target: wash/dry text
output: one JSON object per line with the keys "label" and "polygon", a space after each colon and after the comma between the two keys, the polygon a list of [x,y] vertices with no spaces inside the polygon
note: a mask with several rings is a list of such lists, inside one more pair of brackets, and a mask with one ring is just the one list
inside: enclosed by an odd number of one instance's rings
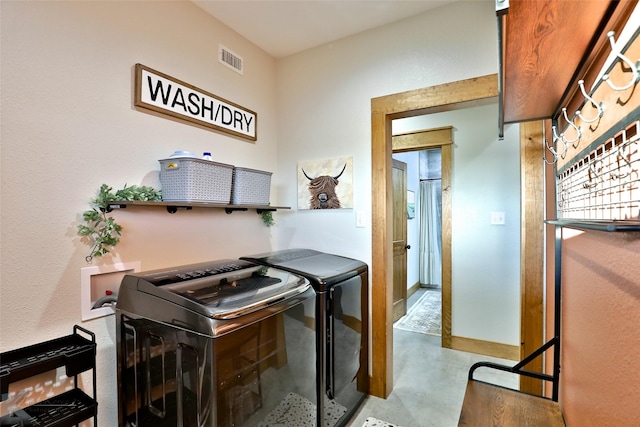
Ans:
{"label": "wash/dry text", "polygon": [[248,137],[255,140],[256,134],[256,114],[239,106],[179,81],[163,75],[138,64],[136,87],[136,105],[176,117],[183,118],[221,130]]}

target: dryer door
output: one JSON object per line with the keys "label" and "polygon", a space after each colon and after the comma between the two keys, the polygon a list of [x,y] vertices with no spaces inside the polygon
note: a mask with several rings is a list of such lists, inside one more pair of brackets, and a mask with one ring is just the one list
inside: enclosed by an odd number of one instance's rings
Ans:
{"label": "dryer door", "polygon": [[329,319],[329,339],[327,351],[327,397],[334,399],[336,404],[343,406],[349,411],[356,408],[361,400],[368,391],[368,312],[367,308],[368,302],[367,294],[368,290],[367,274],[364,273],[335,285],[331,290],[331,315]]}

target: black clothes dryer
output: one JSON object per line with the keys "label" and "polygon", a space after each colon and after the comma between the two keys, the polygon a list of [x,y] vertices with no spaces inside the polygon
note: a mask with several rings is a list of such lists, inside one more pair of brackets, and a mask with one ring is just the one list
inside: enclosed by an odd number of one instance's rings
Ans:
{"label": "black clothes dryer", "polygon": [[242,259],[294,273],[308,279],[316,294],[315,315],[316,342],[317,394],[316,404],[318,427],[337,426],[344,426],[360,405],[368,392],[369,385],[368,380],[368,265],[357,260],[308,249],[290,249],[244,257]]}

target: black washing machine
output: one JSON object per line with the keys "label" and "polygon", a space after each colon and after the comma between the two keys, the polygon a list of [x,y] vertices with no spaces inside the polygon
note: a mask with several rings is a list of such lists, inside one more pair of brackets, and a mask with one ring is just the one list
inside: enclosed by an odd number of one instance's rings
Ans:
{"label": "black washing machine", "polygon": [[360,405],[367,394],[369,386],[368,362],[368,267],[366,263],[357,260],[308,249],[291,249],[243,257],[242,259],[287,271],[304,277],[308,279],[316,294],[315,313],[317,379],[316,380],[317,397],[314,403],[317,414],[317,427],[344,426]]}
{"label": "black washing machine", "polygon": [[126,275],[121,284],[116,309],[119,425],[125,427],[248,427],[281,425],[300,426],[314,423],[315,415],[289,411],[296,403],[304,409],[304,403],[316,399],[315,342],[315,294],[307,279],[286,271],[241,260],[220,260]]}

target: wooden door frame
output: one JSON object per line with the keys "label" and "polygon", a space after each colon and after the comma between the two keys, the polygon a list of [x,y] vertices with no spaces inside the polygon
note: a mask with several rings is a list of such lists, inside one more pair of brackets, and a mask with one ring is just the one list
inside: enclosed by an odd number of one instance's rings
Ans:
{"label": "wooden door frame", "polygon": [[[397,119],[479,106],[495,103],[498,95],[498,74],[484,76],[376,98],[371,100],[372,150],[372,245],[371,285],[372,317],[372,363],[370,389],[370,394],[385,398],[391,393],[393,386],[393,357],[392,286],[387,285],[393,282],[392,217],[392,120]],[[451,304],[451,279],[443,277],[443,304]],[[443,272],[446,264],[451,265],[451,247],[445,248],[443,240]],[[443,330],[447,321],[450,333],[451,318],[447,320],[443,319]],[[443,237],[446,228],[452,225],[443,223]],[[443,340],[443,347],[452,346]],[[524,316],[529,315],[525,309]]]}

